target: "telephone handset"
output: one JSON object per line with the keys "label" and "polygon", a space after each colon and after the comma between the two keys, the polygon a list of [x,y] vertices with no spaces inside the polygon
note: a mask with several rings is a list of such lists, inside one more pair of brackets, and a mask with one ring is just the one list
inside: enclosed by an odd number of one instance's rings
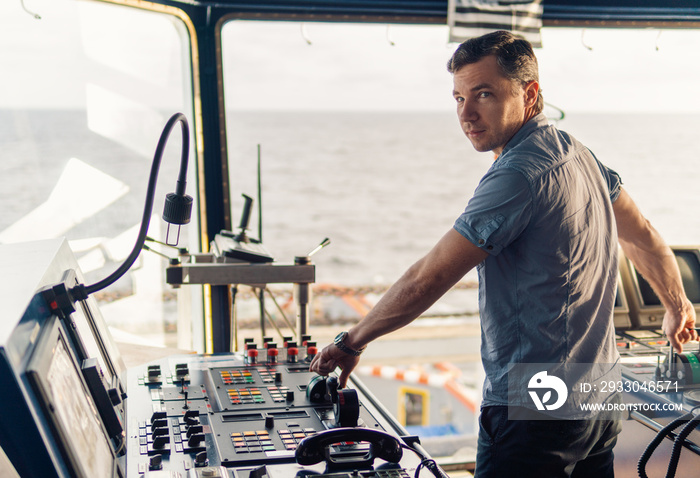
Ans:
{"label": "telephone handset", "polygon": [[[323,431],[303,439],[296,449],[295,456],[297,463],[301,465],[312,465],[325,460],[328,468],[335,468],[348,465],[355,467],[371,467],[375,458],[380,458],[391,463],[397,463],[401,460],[403,453],[401,445],[398,438],[380,430],[365,428],[335,428]],[[344,456],[332,455],[331,446],[345,442],[366,442],[370,444],[369,451],[362,456],[352,455]]]}

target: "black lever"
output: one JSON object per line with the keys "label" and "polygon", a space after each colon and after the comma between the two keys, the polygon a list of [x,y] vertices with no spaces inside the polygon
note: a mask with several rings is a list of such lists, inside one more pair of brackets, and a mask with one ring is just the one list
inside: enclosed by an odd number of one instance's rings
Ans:
{"label": "black lever", "polygon": [[236,241],[243,243],[249,242],[249,239],[246,234],[246,230],[248,229],[253,200],[252,198],[244,194],[242,194],[245,202],[244,203],[241,219],[239,224],[239,228],[240,232],[235,238]]}
{"label": "black lever", "polygon": [[338,379],[335,375],[330,375],[326,380],[327,395],[329,396],[332,403],[336,403],[338,400]]}

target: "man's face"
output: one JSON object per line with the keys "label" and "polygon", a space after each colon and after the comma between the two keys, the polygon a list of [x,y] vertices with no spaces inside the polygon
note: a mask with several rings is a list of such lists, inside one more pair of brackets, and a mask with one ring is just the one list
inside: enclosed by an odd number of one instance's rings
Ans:
{"label": "man's face", "polygon": [[453,74],[454,96],[457,103],[457,112],[462,129],[476,150],[480,152],[493,151],[497,156],[501,153],[506,144],[513,136],[534,114],[532,110],[539,86],[536,82],[530,82],[524,87],[504,77],[494,55],[489,55],[475,63],[466,65]]}

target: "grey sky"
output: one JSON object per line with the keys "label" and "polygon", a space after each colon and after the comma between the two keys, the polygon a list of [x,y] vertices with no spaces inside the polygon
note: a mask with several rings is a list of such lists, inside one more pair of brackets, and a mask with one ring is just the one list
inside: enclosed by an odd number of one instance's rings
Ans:
{"label": "grey sky", "polygon": [[[452,110],[451,79],[443,66],[456,45],[447,45],[447,26],[364,25],[246,22],[226,25],[223,36],[228,107],[238,109],[309,109]],[[173,26],[162,20],[141,35],[136,12],[111,6],[64,0],[34,0],[26,5],[43,17],[37,21],[22,10],[19,0],[0,1],[0,63],[3,69],[0,107],[68,108],[85,106],[85,84],[91,82],[103,66],[111,62],[124,70],[117,73],[152,82],[155,90],[166,93],[182,84],[179,79],[171,84],[169,70],[177,74],[181,53],[169,43],[156,51],[159,65],[137,58],[142,47],[158,45],[151,36],[177,38]],[[700,73],[700,31],[667,30],[660,34],[657,30],[544,29],[543,38],[544,48],[537,50],[541,73],[541,82],[546,100],[568,111],[613,112],[657,111],[662,112],[700,112],[700,97],[694,84]],[[95,23],[91,14],[111,8],[107,23]],[[114,71],[102,71],[103,78],[114,77]],[[117,47],[126,49],[122,57]]]}

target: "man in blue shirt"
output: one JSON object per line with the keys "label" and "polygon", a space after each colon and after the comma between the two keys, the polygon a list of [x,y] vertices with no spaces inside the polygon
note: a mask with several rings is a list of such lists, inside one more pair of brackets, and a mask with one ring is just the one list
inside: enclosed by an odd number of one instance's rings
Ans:
{"label": "man in blue shirt", "polygon": [[667,310],[662,329],[679,352],[683,344],[696,339],[694,309],[686,297],[674,255],[622,187],[618,174],[599,163],[590,151],[571,136],[548,125],[542,112],[543,100],[539,84],[537,62],[531,45],[507,32],[496,32],[463,42],[447,64],[453,76],[458,118],[465,134],[478,152],[492,151],[497,159],[482,179],[465,210],[455,224],[425,257],[414,264],[362,321],[322,350],[311,363],[311,370],[325,375],[340,366],[340,386],[344,386],[367,343],[413,321],[475,266],[478,270],[483,363],[486,375],[480,420],[476,475],[482,477],[523,476],[613,476],[613,447],[621,426],[616,420],[508,420],[507,406],[527,405],[508,401],[508,367],[518,363],[615,363],[617,359],[612,318],[617,280],[617,243],[652,286]]}

